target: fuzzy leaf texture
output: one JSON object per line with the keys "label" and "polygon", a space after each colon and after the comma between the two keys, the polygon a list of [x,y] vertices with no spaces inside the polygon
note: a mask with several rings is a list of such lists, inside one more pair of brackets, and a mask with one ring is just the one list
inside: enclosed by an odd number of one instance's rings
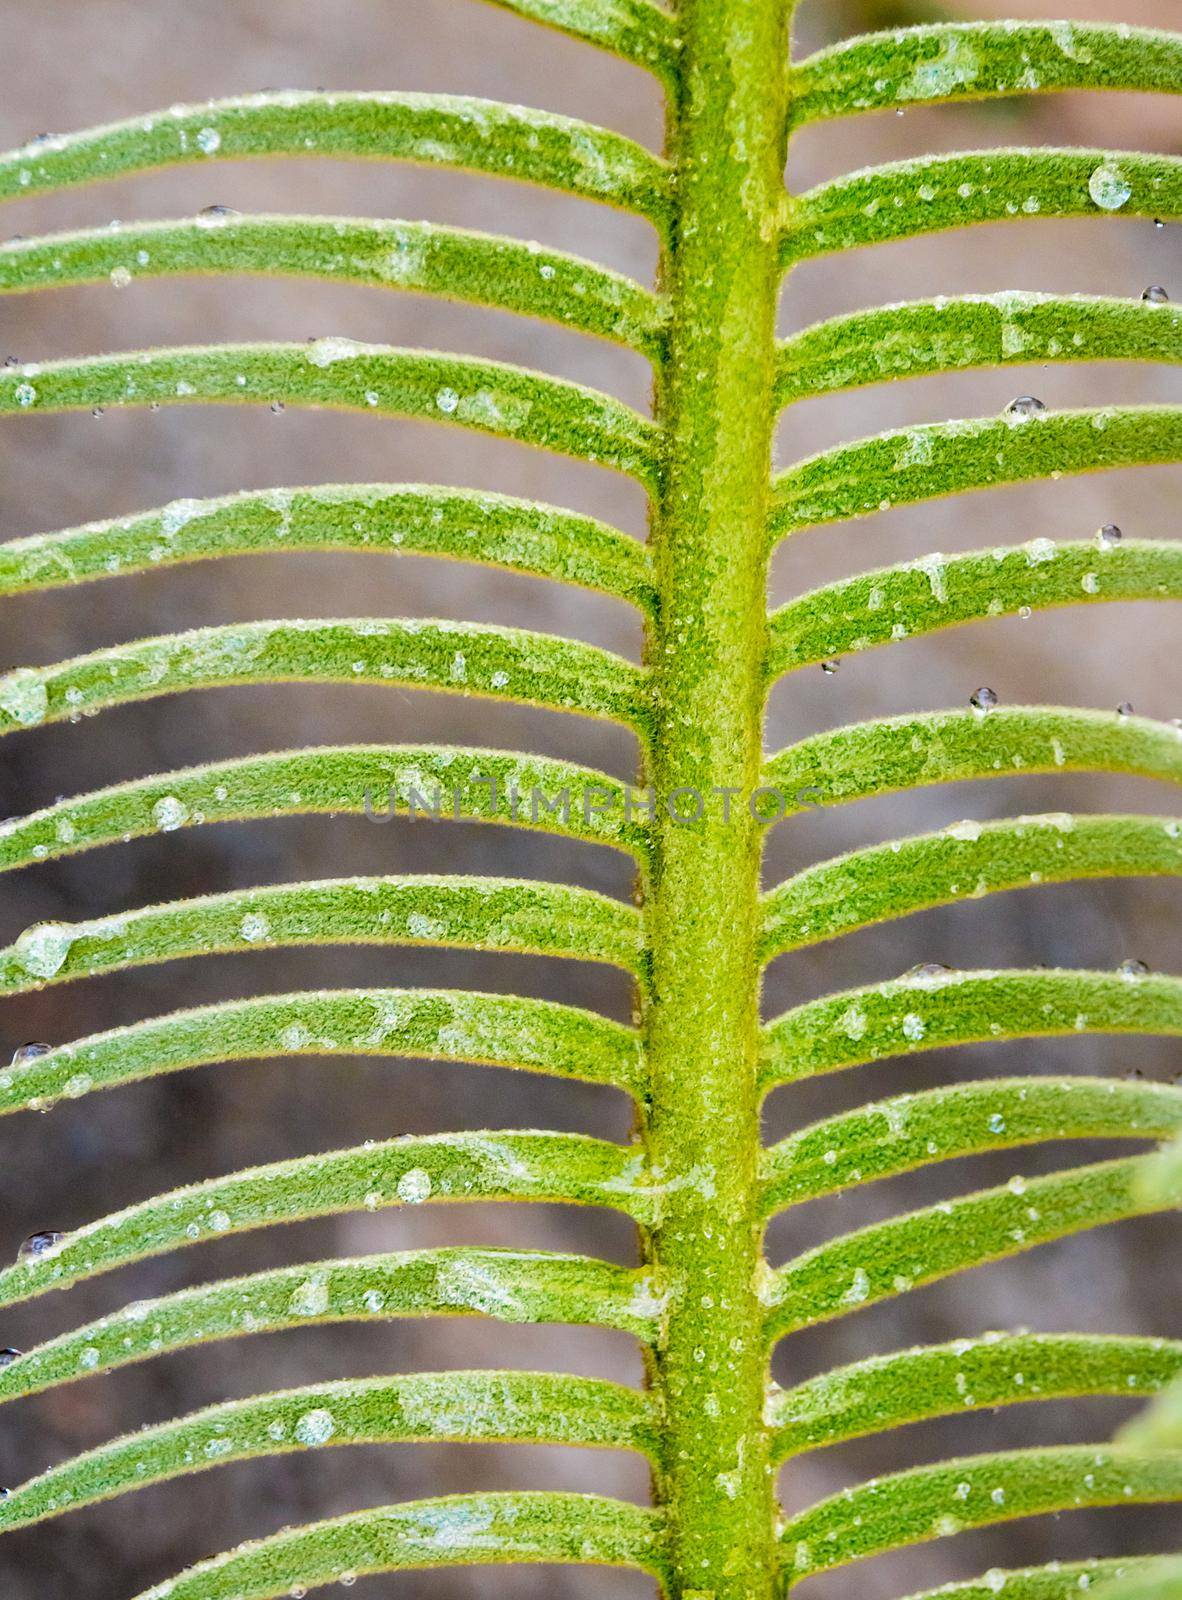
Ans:
{"label": "fuzzy leaf texture", "polygon": [[[452,1246],[293,1264],[161,1294],[51,1336],[0,1369],[0,1405],[196,1345],[316,1323],[450,1316],[615,1328],[644,1350],[644,1389],[563,1373],[487,1370],[366,1376],[228,1400],[101,1444],[18,1484],[0,1504],[0,1533],[232,1461],[361,1444],[492,1441],[636,1451],[651,1467],[651,1505],[556,1491],[478,1492],[372,1507],[260,1536],[159,1581],[141,1600],[265,1600],[373,1574],[468,1564],[601,1564],[640,1570],[671,1600],[773,1600],[810,1575],[967,1530],[1079,1507],[1182,1502],[1182,1342],[1168,1337],[1010,1331],[885,1352],[782,1389],[768,1377],[777,1341],[986,1262],[1182,1202],[1182,1088],[1092,1076],[1013,1076],[874,1099],[761,1145],[761,1102],[772,1089],[938,1047],[1085,1034],[1182,1036],[1182,976],[1078,970],[924,970],[761,1016],[763,968],[778,956],[929,908],[1041,883],[1182,874],[1182,735],[1148,718],[1057,706],[961,707],[869,720],[764,749],[766,696],[781,677],[834,657],[997,616],[1072,605],[1182,598],[1177,541],[1034,541],[852,572],[768,612],[768,563],[779,541],[880,510],[1008,484],[1182,460],[1182,407],[1161,404],[934,420],[773,465],[772,433],[785,406],[866,385],[1022,362],[1179,362],[1182,310],[1137,300],[1013,290],[881,305],[776,336],[783,275],[799,261],[1005,218],[1182,218],[1182,157],[1055,147],[942,153],[848,173],[800,193],[788,144],[795,130],[860,113],[1066,90],[1182,93],[1182,34],[1073,21],[936,23],[857,37],[802,58],[790,49],[793,0],[493,0],[505,29],[545,25],[655,76],[669,101],[665,149],[551,112],[450,95],[271,91],[156,111],[0,154],[0,202],[166,168],[266,156],[410,162],[528,183],[630,213],[654,229],[662,259],[655,285],[527,241],[411,219],[220,213],[13,239],[0,247],[0,295],[207,274],[315,279],[443,298],[547,322],[623,347],[652,365],[654,414],[553,374],[471,356],[328,339],[87,353],[0,369],[0,417],[181,404],[297,406],[432,421],[604,467],[637,483],[649,502],[648,542],[565,507],[429,483],[296,484],[162,506],[0,544],[0,599],[275,550],[438,557],[598,592],[635,609],[645,629],[641,660],[526,628],[384,616],[263,620],[158,634],[0,675],[0,734],[14,737],[139,700],[235,685],[347,682],[485,698],[617,723],[636,739],[643,804],[615,776],[529,751],[387,743],[276,750],[124,780],[0,823],[0,873],[151,835],[274,817],[365,813],[373,793],[438,813],[440,789],[463,790],[447,818],[558,835],[626,853],[637,871],[632,902],[555,881],[398,873],[270,884],[30,927],[0,953],[0,998],[199,955],[314,946],[426,946],[607,963],[635,986],[633,1025],[563,1003],[440,987],[320,989],[190,1007],[18,1056],[0,1075],[0,1116],[217,1063],[356,1055],[483,1064],[615,1086],[635,1103],[629,1143],[540,1130],[401,1136],[253,1167],[158,1194],[36,1244],[0,1274],[0,1305],[14,1306],[198,1241],[315,1217],[425,1203],[545,1202],[609,1208],[636,1225],[636,1266],[556,1252]],[[1161,815],[1022,815],[871,845],[761,886],[768,831],[803,810],[1021,771],[1135,775],[1167,787]],[[934,1418],[1085,1396],[1162,1396],[1114,1442],[979,1453],[875,1478],[784,1516],[775,1472],[806,1454]],[[858,1224],[772,1269],[763,1230],[783,1210],[946,1161],[1040,1144],[1126,1140],[1130,1152]],[[1182,1596],[1182,1557],[1165,1553],[987,1572],[915,1600],[1063,1600],[1085,1588],[1155,1600]],[[685,823],[663,801],[678,790],[739,795]],[[565,808],[529,806],[537,789],[568,794]],[[760,790],[782,796],[775,816],[746,803]]]}

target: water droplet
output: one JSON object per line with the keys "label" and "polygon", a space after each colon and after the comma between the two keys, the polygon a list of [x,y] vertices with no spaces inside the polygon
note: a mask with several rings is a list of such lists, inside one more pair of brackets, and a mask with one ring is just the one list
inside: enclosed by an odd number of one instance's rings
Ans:
{"label": "water droplet", "polygon": [[1166,225],[1163,219],[1154,218],[1153,227],[1157,230],[1164,230]]}
{"label": "water droplet", "polygon": [[221,146],[221,135],[215,128],[206,127],[199,130],[196,136],[195,141],[199,149],[206,155],[213,155]]}
{"label": "water droplet", "polygon": [[1124,175],[1116,165],[1105,163],[1097,167],[1090,176],[1088,186],[1089,194],[1096,205],[1103,210],[1115,211],[1124,206],[1131,197],[1132,189]]}
{"label": "water droplet", "polygon": [[240,216],[241,212],[229,206],[214,203],[201,208],[198,214],[201,218],[222,219],[234,216]]}
{"label": "water droplet", "polygon": [[132,274],[127,267],[120,265],[112,269],[109,276],[112,286],[119,289],[125,288],[132,283]]}
{"label": "water droplet", "polygon": [[20,359],[14,355],[8,355],[4,360],[4,366],[9,369],[14,368],[20,365]]}
{"label": "water droplet", "polygon": [[1017,616],[1024,620],[1029,620],[1032,615],[1032,608],[1028,605],[1023,605],[1018,608]]}
{"label": "water droplet", "polygon": [[994,690],[987,686],[981,686],[970,698],[970,705],[975,713],[979,716],[983,716],[998,705],[998,697]]}
{"label": "water droplet", "polygon": [[18,1262],[29,1262],[39,1260],[52,1252],[65,1237],[63,1232],[46,1230],[34,1233],[26,1238],[20,1246],[17,1255]]}
{"label": "water droplet", "polygon": [[24,1066],[37,1059],[50,1053],[52,1048],[49,1044],[37,1042],[30,1042],[19,1046],[13,1055],[11,1062],[12,1067],[19,1067]]}
{"label": "water droplet", "polygon": [[159,830],[163,832],[175,831],[181,828],[189,818],[188,808],[174,796],[164,796],[153,805],[153,817]]}
{"label": "water droplet", "polygon": [[1141,297],[1142,301],[1156,305],[1168,303],[1170,298],[1168,292],[1163,286],[1154,284],[1147,287]]}
{"label": "water droplet", "polygon": [[284,402],[278,399],[271,402],[270,407],[271,412],[276,415],[284,414],[285,408]]}
{"label": "water droplet", "polygon": [[1143,961],[1136,958],[1130,958],[1121,962],[1117,969],[1120,976],[1130,982],[1135,982],[1149,973],[1150,967]]}
{"label": "water droplet", "polygon": [[303,1444],[313,1447],[325,1444],[334,1434],[336,1430],[335,1419],[330,1411],[323,1409],[316,1409],[303,1414],[296,1422],[294,1432],[297,1439]]}
{"label": "water droplet", "polygon": [[91,409],[91,416],[97,419],[102,418],[105,414],[105,408],[100,406],[96,406]]}
{"label": "water droplet", "polygon": [[1131,717],[1134,713],[1134,708],[1131,702],[1125,701],[1120,703],[1116,709],[1119,717]]}
{"label": "water droplet", "polygon": [[918,963],[901,975],[904,981],[924,980],[937,979],[955,970],[941,962],[929,961]]}
{"label": "water droplet", "polygon": [[838,672],[840,665],[840,661],[836,659],[832,659],[821,662],[821,669],[824,675],[833,675]]}
{"label": "water droplet", "polygon": [[408,1171],[399,1178],[396,1188],[399,1199],[408,1204],[418,1204],[428,1200],[432,1191],[432,1182],[430,1176],[424,1169],[416,1168]]}
{"label": "water droplet", "polygon": [[21,1356],[22,1352],[12,1347],[0,1348],[0,1369],[9,1366]]}
{"label": "water droplet", "polygon": [[35,924],[22,933],[16,942],[15,952],[22,967],[32,976],[45,979],[53,978],[66,962],[73,942],[73,930],[65,925],[50,923]]}
{"label": "water droplet", "polygon": [[1114,523],[1106,523],[1100,527],[1095,538],[1101,549],[1111,549],[1119,545],[1123,537],[1122,529]]}
{"label": "water droplet", "polygon": [[15,397],[20,407],[25,408],[32,406],[37,397],[37,391],[31,384],[23,383],[15,388]]}
{"label": "water droplet", "polygon": [[1046,412],[1047,408],[1044,402],[1036,396],[1030,395],[1020,395],[1010,402],[1006,409],[1006,414],[1010,417],[1017,420],[1027,420]]}
{"label": "water droplet", "polygon": [[457,410],[459,403],[459,396],[452,388],[441,388],[436,395],[436,404],[439,410],[448,415],[452,414]]}

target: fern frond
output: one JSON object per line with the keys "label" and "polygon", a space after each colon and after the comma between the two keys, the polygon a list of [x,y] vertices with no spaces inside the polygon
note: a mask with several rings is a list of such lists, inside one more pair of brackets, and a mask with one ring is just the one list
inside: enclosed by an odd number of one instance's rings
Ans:
{"label": "fern frond", "polygon": [[327,944],[422,945],[541,954],[610,963],[638,975],[643,971],[644,951],[639,915],[632,907],[590,890],[532,880],[451,876],[402,875],[271,886],[140,908],[120,915],[71,923],[37,923],[0,953],[0,995],[27,993],[49,984],[181,958],[239,951]]}
{"label": "fern frond", "polygon": [[102,1274],[128,1264],[230,1234],[319,1217],[429,1203],[532,1201],[610,1207],[648,1224],[658,1216],[658,1192],[644,1181],[642,1156],[634,1149],[581,1135],[506,1131],[486,1131],[398,1138],[249,1169],[161,1195],[75,1229],[48,1256],[0,1270],[0,1306]]}
{"label": "fern frond", "polygon": [[[1045,1566],[1013,1570],[994,1568],[980,1578],[961,1583],[952,1583],[911,1596],[908,1600],[990,1600],[1000,1590],[1006,1590],[1009,1600],[1078,1600],[1079,1592],[1122,1578],[1138,1586],[1134,1592],[1138,1600],[1173,1600],[1172,1591],[1153,1588],[1161,1580],[1169,1581],[1169,1573],[1182,1567],[1167,1557],[1130,1557],[1078,1562],[1052,1562]],[[1111,1595],[1111,1589],[1103,1589],[1102,1594]]]}
{"label": "fern frond", "polygon": [[0,415],[49,413],[162,404],[269,404],[352,410],[452,424],[593,462],[632,476],[652,491],[660,478],[656,427],[622,402],[581,385],[511,365],[325,337],[305,344],[254,344],[166,348],[0,370]]}
{"label": "fern frond", "polygon": [[58,1100],[79,1098],[91,1092],[213,1063],[295,1056],[358,1056],[463,1061],[609,1084],[643,1099],[647,1080],[638,1033],[599,1014],[568,1005],[513,995],[457,990],[373,988],[317,991],[230,1001],[139,1022],[62,1045],[0,1072],[0,1114],[48,1107]]}
{"label": "fern frond", "polygon": [[1028,775],[1063,771],[1126,773],[1174,784],[1182,783],[1182,729],[1149,719],[1070,707],[997,707],[983,718],[969,708],[877,719],[816,734],[778,752],[767,762],[760,782],[784,794],[787,815],[811,805],[834,806],[880,794],[1017,773]]}
{"label": "fern frond", "polygon": [[773,1338],[839,1317],[988,1262],[1011,1258],[1045,1243],[1104,1225],[1166,1209],[1145,1195],[1138,1182],[1147,1157],[1131,1157],[1033,1177],[1014,1187],[1004,1185],[966,1195],[872,1225],[823,1244],[788,1262],[770,1277],[765,1296],[770,1309],[768,1330]]}
{"label": "fern frond", "polygon": [[673,82],[680,44],[673,18],[650,0],[489,0],[492,4],[603,48],[636,64],[650,69],[668,84]]}
{"label": "fern frond", "polygon": [[[1079,1139],[1119,1139],[1162,1140],[1182,1132],[1182,1088],[1095,1078],[1028,1078],[972,1081],[894,1097],[816,1122],[767,1149],[762,1164],[765,1215],[822,1196],[954,1158],[1048,1141]],[[1022,1192],[1025,1180],[1015,1179],[1015,1192]]]}
{"label": "fern frond", "polygon": [[1182,978],[1155,974],[1038,970],[953,970],[922,973],[833,994],[791,1009],[763,1028],[761,1084],[767,1088],[904,1054],[996,1040],[1066,1036],[1092,1033],[1177,1035],[1182,1032]]}
{"label": "fern frond", "polygon": [[646,674],[623,658],[601,648],[557,636],[486,624],[378,617],[373,618],[264,621],[205,628],[117,646],[42,668],[22,668],[0,677],[0,735],[90,714],[118,705],[198,689],[267,682],[320,682],[386,685],[488,697],[619,721],[641,731],[649,718]]}
{"label": "fern frond", "polygon": [[290,1593],[291,1587],[310,1588],[338,1582],[342,1578],[400,1570],[511,1563],[592,1564],[636,1568],[663,1579],[667,1571],[661,1514],[628,1503],[587,1495],[523,1491],[462,1495],[385,1507],[287,1531],[205,1562],[143,1593],[137,1600],[219,1600],[230,1592],[241,1600],[270,1600]]}
{"label": "fern frond", "polygon": [[[321,1323],[363,1322],[427,1316],[482,1316],[509,1323],[562,1323],[610,1328],[629,1333],[647,1345],[656,1339],[665,1302],[648,1275],[587,1257],[540,1252],[451,1247],[300,1264],[201,1286],[133,1304],[27,1351],[0,1371],[0,1404],[199,1344]],[[43,1294],[60,1285],[42,1283],[11,1303]]]}
{"label": "fern frond", "polygon": [[1086,1507],[1160,1503],[1182,1498],[1182,1451],[1158,1454],[1089,1446],[1002,1452],[945,1462],[876,1479],[813,1507],[790,1521],[782,1536],[795,1579],[878,1553],[1022,1517]]}
{"label": "fern frond", "polygon": [[662,352],[667,310],[659,299],[636,282],[586,260],[514,239],[421,222],[324,216],[212,215],[181,221],[162,221],[13,241],[0,248],[0,295],[107,281],[123,287],[132,281],[184,275],[234,274],[317,278],[438,296],[538,317],[617,342],[655,358]]}
{"label": "fern frond", "polygon": [[946,496],[1053,477],[1182,461],[1182,408],[1167,406],[1112,406],[1020,416],[987,417],[919,425],[836,446],[800,462],[775,479],[770,531],[775,539],[813,527]]}
{"label": "fern frond", "polygon": [[655,604],[650,560],[645,545],[603,522],[543,504],[495,494],[423,485],[326,485],[238,494],[214,499],[183,499],[156,510],[0,543],[0,595],[40,591],[203,560],[289,549],[415,554],[482,564],[597,590],[651,612]]}
{"label": "fern frond", "polygon": [[1182,541],[1131,540],[1108,549],[1094,541],[1057,541],[1039,537],[1021,545],[946,556],[938,554],[831,583],[788,602],[771,615],[768,626],[768,670],[769,678],[837,656],[999,616],[1072,605],[1125,600],[1174,600],[1182,598]]}
{"label": "fern frond", "polygon": [[1182,308],[1167,304],[1084,295],[1066,296],[1006,290],[995,294],[958,296],[883,306],[842,315],[810,326],[779,344],[776,404],[875,384],[945,372],[1038,363],[1092,361],[1140,361],[1176,364],[1182,355]]}
{"label": "fern frond", "polygon": [[968,225],[1016,219],[1120,216],[1175,220],[1182,216],[1182,158],[1102,149],[999,149],[925,156],[867,168],[819,185],[796,198],[781,251],[784,266],[835,252],[931,234]]}
{"label": "fern frond", "polygon": [[636,1450],[653,1457],[657,1448],[657,1427],[650,1397],[607,1381],[551,1373],[484,1370],[418,1374],[341,1382],[274,1393],[220,1405],[139,1432],[86,1452],[16,1487],[0,1504],[0,1531],[23,1527],[145,1487],[246,1459],[275,1456],[311,1448],[399,1442],[513,1442]]}
{"label": "fern frond", "polygon": [[1159,1392],[1182,1372],[1182,1341],[1080,1334],[995,1334],[895,1352],[829,1371],[792,1389],[774,1391],[768,1407],[769,1422],[776,1430],[775,1456],[780,1459],[936,1417],[960,1415],[973,1410],[1067,1398],[1143,1395]]}
{"label": "fern frond", "polygon": [[59,802],[39,812],[0,823],[0,873],[137,837],[226,822],[292,815],[365,815],[382,824],[401,808],[406,814],[529,828],[613,847],[644,860],[647,844],[642,818],[629,815],[635,807],[626,786],[608,775],[567,762],[512,752],[445,746],[377,746],[278,752],[159,775]]}
{"label": "fern frond", "polygon": [[932,24],[854,37],[812,54],[792,68],[791,126],[798,127],[820,120],[894,108],[1081,89],[1182,92],[1182,36],[1164,31],[1088,22],[1003,21]]}
{"label": "fern frond", "polygon": [[1107,1564],[1108,1570],[1105,1575],[1115,1580],[1103,1590],[1104,1600],[1176,1600],[1182,1589],[1182,1557],[1166,1558],[1140,1563],[1133,1561]]}
{"label": "fern frond", "polygon": [[761,954],[766,961],[788,950],[807,947],[864,927],[942,905],[962,902],[1000,891],[1101,877],[1172,876],[1182,874],[1182,822],[1169,817],[1080,815],[1051,813],[980,823],[955,823],[945,830],[857,850],[806,869],[765,894]]}
{"label": "fern frond", "polygon": [[287,90],[180,106],[77,133],[44,139],[0,155],[0,201],[24,198],[146,171],[188,164],[279,156],[393,160],[466,170],[543,185],[638,213],[662,228],[668,220],[670,180],[667,164],[634,142],[611,130],[542,111],[467,97],[405,93],[333,93]]}

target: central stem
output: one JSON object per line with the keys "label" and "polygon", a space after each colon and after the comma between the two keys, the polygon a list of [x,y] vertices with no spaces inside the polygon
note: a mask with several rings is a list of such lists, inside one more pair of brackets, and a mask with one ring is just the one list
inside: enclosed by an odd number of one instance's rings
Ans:
{"label": "central stem", "polygon": [[[656,1489],[668,1519],[674,1595],[727,1600],[766,1600],[776,1588],[774,1488],[763,1411],[768,1366],[758,1288],[762,1266],[761,1227],[757,1212],[759,964],[756,956],[761,828],[749,809],[761,761],[767,552],[779,235],[783,220],[789,0],[682,0],[678,21],[684,43],[680,79],[670,107],[668,153],[675,172],[677,210],[662,272],[673,315],[669,356],[658,383],[657,416],[667,436],[667,473],[651,531],[661,610],[647,643],[658,698],[650,775],[657,801],[655,862],[647,908],[654,971],[645,1018],[653,1098],[647,1133],[654,1172],[666,1195],[663,1219],[651,1236],[651,1258],[669,1290],[668,1314],[652,1378],[665,1413],[665,1449]],[[678,792],[687,817],[706,799],[702,820],[679,823],[665,806]]]}

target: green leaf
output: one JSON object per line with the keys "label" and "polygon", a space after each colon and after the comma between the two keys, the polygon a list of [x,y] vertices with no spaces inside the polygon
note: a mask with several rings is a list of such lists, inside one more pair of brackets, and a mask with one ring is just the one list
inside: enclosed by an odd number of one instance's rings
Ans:
{"label": "green leaf", "polygon": [[1002,775],[1052,773],[1061,771],[1127,773],[1175,784],[1182,784],[1182,728],[1145,718],[1067,707],[995,707],[985,718],[968,708],[876,719],[816,734],[778,752],[766,763],[760,783],[779,790],[786,802],[786,815],[808,808],[844,804],[881,794]]}
{"label": "green leaf", "polygon": [[1137,1181],[1146,1157],[1135,1157],[1071,1169],[973,1193],[849,1233],[802,1254],[770,1276],[765,1297],[770,1310],[769,1330],[773,1338],[849,1313],[973,1267],[1017,1255],[1039,1245],[1092,1228],[1161,1210],[1139,1192]]}
{"label": "green leaf", "polygon": [[235,1233],[313,1218],[434,1202],[464,1203],[519,1201],[610,1207],[649,1224],[657,1218],[656,1194],[645,1182],[643,1157],[637,1150],[580,1135],[536,1132],[490,1131],[402,1137],[248,1169],[158,1196],[72,1230],[48,1255],[21,1262],[0,1272],[0,1306],[90,1278],[140,1260]]}
{"label": "green leaf", "polygon": [[777,404],[785,405],[801,398],[948,371],[1050,362],[1136,360],[1176,364],[1182,356],[1182,308],[1143,301],[1080,295],[1066,297],[1021,291],[1005,291],[993,294],[953,296],[857,311],[810,326],[780,344]]}
{"label": "green leaf", "polygon": [[0,294],[110,281],[117,287],[161,277],[218,274],[308,277],[441,296],[546,319],[629,346],[653,358],[662,352],[667,311],[655,295],[630,279],[585,260],[514,239],[421,222],[324,216],[214,215],[179,221],[163,221],[78,231],[15,241],[0,249]]}
{"label": "green leaf", "polygon": [[183,1418],[146,1429],[86,1452],[21,1484],[0,1503],[0,1531],[22,1527],[147,1486],[245,1459],[282,1455],[310,1448],[397,1442],[508,1442],[603,1447],[655,1454],[657,1435],[651,1399],[635,1391],[601,1380],[537,1372],[501,1371],[451,1371],[329,1383],[216,1405]]}
{"label": "green leaf", "polygon": [[[647,1343],[655,1340],[664,1303],[648,1275],[585,1257],[541,1252],[452,1247],[300,1264],[184,1290],[156,1299],[142,1300],[31,1349],[0,1370],[0,1403],[200,1344],[313,1324],[390,1320],[405,1317],[478,1315],[509,1323],[561,1323],[616,1328]],[[56,1285],[43,1283],[10,1303],[43,1294]]]}
{"label": "green leaf", "polygon": [[[807,528],[945,496],[1052,477],[1182,460],[1182,408],[1167,406],[1110,407],[1047,412],[1028,417],[1003,416],[966,419],[915,426],[836,446],[798,463],[775,479],[771,532],[776,539]],[[1039,540],[1038,551],[1053,544]]]}
{"label": "green leaf", "polygon": [[768,678],[838,656],[990,618],[1068,605],[1118,601],[1182,599],[1182,541],[1133,541],[1106,549],[1091,541],[1059,542],[1040,537],[1020,546],[946,556],[938,554],[834,582],[790,601],[771,615],[768,630]]}
{"label": "green leaf", "polygon": [[1157,30],[1081,22],[1004,21],[934,24],[851,38],[805,58],[792,71],[791,125],[898,107],[1080,89],[1182,92],[1182,36]]}
{"label": "green leaf", "polygon": [[543,23],[651,69],[667,82],[673,82],[679,44],[672,17],[649,0],[491,0],[492,4],[521,16]]}
{"label": "green leaf", "polygon": [[526,997],[459,990],[377,988],[318,991],[229,1001],[147,1020],[84,1038],[0,1071],[0,1115],[27,1109],[44,1110],[60,1098],[75,1099],[92,1092],[206,1064],[283,1056],[363,1056],[467,1061],[610,1084],[642,1097],[646,1078],[638,1033],[588,1010]]}
{"label": "green leaf", "polygon": [[832,994],[789,1010],[764,1026],[761,1083],[766,1088],[895,1056],[993,1040],[1066,1036],[1089,1033],[1182,1035],[1182,979],[1167,975],[1066,970],[924,970],[882,983]]}
{"label": "green leaf", "polygon": [[861,928],[941,905],[962,902],[1005,890],[1103,877],[1172,876],[1182,874],[1182,822],[1168,817],[1048,814],[985,822],[956,822],[945,830],[857,850],[805,870],[766,893],[761,953],[766,961],[788,950],[807,947]]}
{"label": "green leaf", "polygon": [[380,826],[396,814],[437,820],[478,821],[528,828],[611,846],[643,859],[648,851],[643,816],[624,785],[608,775],[567,762],[515,752],[441,746],[377,746],[278,752],[159,775],[58,802],[39,812],[0,823],[0,873],[119,841],[216,823],[288,815],[365,815]]}
{"label": "green leaf", "polygon": [[1182,217],[1182,158],[1125,151],[1039,148],[990,150],[925,156],[867,168],[819,185],[797,198],[783,245],[784,265],[839,251],[929,234],[972,224],[1035,217],[1136,217],[1172,220]]}
{"label": "green leaf", "polygon": [[1103,1590],[1104,1600],[1177,1600],[1182,1591],[1182,1558],[1167,1557],[1144,1563],[1124,1562],[1111,1573],[1112,1578],[1122,1580],[1112,1583]]}
{"label": "green leaf", "polygon": [[[909,1600],[990,1600],[1004,1590],[1008,1600],[1078,1600],[1081,1590],[1095,1590],[1098,1585],[1131,1574],[1130,1582],[1152,1584],[1174,1565],[1168,1558],[1128,1557],[1070,1563],[1055,1561],[1045,1566],[1015,1570],[992,1569],[981,1578],[962,1583],[952,1583],[911,1596]],[[1137,1600],[1175,1600],[1170,1592],[1136,1589]]]}
{"label": "green leaf", "polygon": [[1182,1371],[1182,1341],[1075,1334],[991,1334],[895,1352],[833,1369],[790,1390],[776,1390],[769,1404],[769,1422],[777,1431],[776,1456],[783,1458],[927,1419],[1014,1404],[1103,1395],[1126,1397],[1157,1393]]}
{"label": "green leaf", "polygon": [[[1176,1380],[1160,1399],[1121,1431],[1120,1440],[1125,1445],[1145,1450],[1182,1449],[1182,1383]],[[1174,1204],[1180,1203],[1176,1192],[1171,1198]]]}
{"label": "green leaf", "polygon": [[182,106],[68,135],[41,140],[0,155],[0,200],[17,199],[160,168],[272,156],[370,158],[462,169],[544,185],[642,214],[661,227],[668,217],[670,179],[666,164],[634,142],[604,128],[542,111],[473,98],[405,93],[331,93],[285,90]]}
{"label": "green leaf", "polygon": [[646,674],[622,657],[581,642],[525,630],[462,622],[377,617],[253,622],[204,628],[114,647],[45,667],[20,669],[0,677],[0,734],[74,718],[117,705],[198,689],[255,683],[358,683],[426,689],[505,700],[618,721],[642,730],[648,718]]}
{"label": "green leaf", "polygon": [[[1029,1078],[979,1080],[893,1097],[816,1122],[763,1152],[764,1206],[767,1214],[822,1196],[957,1157],[1049,1141],[1076,1139],[1164,1139],[1182,1131],[1182,1089],[1156,1084],[1092,1078]],[[1025,1179],[1013,1179],[1014,1192],[1022,1192]]]}
{"label": "green leaf", "polygon": [[615,964],[638,974],[642,971],[643,947],[639,917],[632,907],[589,890],[531,880],[446,876],[404,875],[270,886],[140,908],[118,916],[77,922],[35,924],[0,954],[0,995],[28,993],[49,984],[191,956],[337,943],[364,945],[419,945],[530,953]]}
{"label": "green leaf", "polygon": [[1089,1446],[1069,1446],[1046,1449],[1010,1451],[940,1463],[877,1479],[816,1505],[790,1521],[782,1536],[796,1578],[878,1553],[1022,1517],[1083,1507],[1159,1503],[1182,1499],[1182,1452],[1151,1454]]}
{"label": "green leaf", "polygon": [[473,562],[598,590],[650,611],[654,603],[650,560],[644,545],[604,523],[538,503],[469,490],[413,485],[333,485],[238,494],[210,500],[182,499],[155,511],[0,543],[0,595],[40,591],[194,561],[288,549],[415,554]]}
{"label": "green leaf", "polygon": [[398,1570],[423,1570],[465,1564],[485,1565],[510,1563],[589,1564],[639,1568],[661,1578],[666,1572],[661,1514],[628,1503],[586,1495],[519,1491],[515,1493],[468,1494],[375,1509],[281,1533],[200,1564],[142,1594],[137,1600],[213,1600],[232,1593],[240,1600],[263,1600],[289,1594],[292,1587],[311,1588],[340,1582],[343,1573],[348,1577]]}
{"label": "green leaf", "polygon": [[659,478],[658,434],[653,424],[617,399],[584,386],[508,364],[329,337],[302,344],[243,344],[166,348],[47,363],[31,363],[0,371],[0,415],[46,413],[166,404],[260,404],[353,410],[453,424],[593,462],[635,477],[651,491]]}

